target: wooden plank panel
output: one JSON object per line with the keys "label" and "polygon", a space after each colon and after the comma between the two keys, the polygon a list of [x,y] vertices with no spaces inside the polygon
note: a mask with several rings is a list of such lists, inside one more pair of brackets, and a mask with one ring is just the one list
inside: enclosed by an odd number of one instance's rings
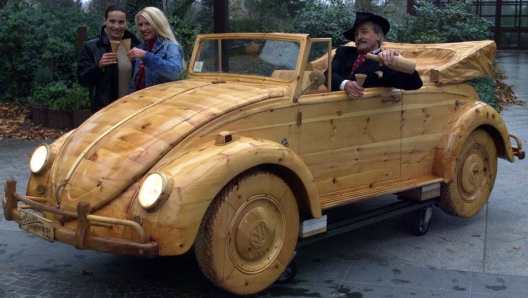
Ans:
{"label": "wooden plank panel", "polygon": [[[300,108],[302,115],[302,122],[299,133],[300,137],[301,157],[309,167],[318,186],[320,194],[342,190],[363,185],[369,185],[382,181],[396,179],[400,176],[401,138],[401,102],[382,102],[381,92],[368,94],[368,98],[344,100],[324,100],[305,102]],[[400,96],[399,92],[393,92],[388,95]],[[384,88],[377,91],[386,92]]]}
{"label": "wooden plank panel", "polygon": [[402,166],[401,179],[409,179],[427,175],[432,175],[434,161],[435,159],[436,145],[440,136],[441,133],[431,134],[402,139]]}
{"label": "wooden plank panel", "polygon": [[400,111],[388,113],[368,115],[363,115],[352,118],[337,118],[324,121],[312,122],[305,118],[305,114],[303,109],[303,119],[302,130],[307,132],[303,136],[303,148],[301,154],[305,155],[326,150],[337,150],[348,147],[381,142],[399,141],[400,136],[399,131],[400,121],[401,115]]}
{"label": "wooden plank panel", "polygon": [[397,179],[399,175],[400,166],[399,162],[388,162],[384,168],[368,170],[360,173],[355,173],[350,175],[342,176],[337,179],[329,179],[318,181],[317,186],[320,195],[340,191],[346,189],[368,185],[374,185],[377,183],[393,179]]}
{"label": "wooden plank panel", "polygon": [[[377,170],[388,166],[389,163],[399,164],[400,160],[399,140],[394,140],[396,141],[376,143],[360,146],[344,148],[340,150],[327,151],[303,156],[302,157],[305,162],[312,171],[315,181],[330,179],[338,179],[339,177],[366,172],[370,170]],[[359,183],[369,184],[363,178]],[[395,143],[399,146],[391,146],[391,143]],[[368,151],[368,154],[363,153]]]}

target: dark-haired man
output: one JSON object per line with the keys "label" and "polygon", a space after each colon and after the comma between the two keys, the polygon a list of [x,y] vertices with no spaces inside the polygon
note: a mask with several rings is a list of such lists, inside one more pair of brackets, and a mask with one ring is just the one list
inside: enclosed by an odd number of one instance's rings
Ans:
{"label": "dark-haired man", "polygon": [[130,46],[134,47],[140,44],[136,36],[127,30],[127,14],[125,8],[119,5],[111,5],[105,10],[104,23],[100,35],[86,41],[78,58],[78,68],[77,70],[78,80],[81,86],[89,88],[91,113],[94,113],[121,97],[127,95],[132,75],[133,65],[133,61],[129,60],[126,47],[121,43],[117,49],[117,52],[113,52],[111,46],[111,41],[120,41],[130,39]]}

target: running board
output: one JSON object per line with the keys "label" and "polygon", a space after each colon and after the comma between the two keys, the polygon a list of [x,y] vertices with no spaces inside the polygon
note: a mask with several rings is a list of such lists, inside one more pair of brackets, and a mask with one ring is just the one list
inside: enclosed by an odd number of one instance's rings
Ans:
{"label": "running board", "polygon": [[[411,200],[405,200],[386,205],[363,213],[348,219],[343,220],[326,226],[326,232],[307,237],[308,238],[299,238],[297,244],[297,249],[306,245],[326,238],[331,237],[347,232],[372,224],[420,209],[430,207],[435,204],[436,204],[439,198],[435,198],[423,201]],[[326,214],[323,221],[326,223]]]}
{"label": "running board", "polygon": [[[424,187],[442,182],[445,180],[441,177],[431,176],[426,176],[420,178],[407,180],[388,184],[360,189],[356,188],[323,195],[320,196],[321,208],[324,210],[356,202],[364,199],[384,196],[385,195],[402,193],[405,197],[405,191],[413,190],[412,194],[416,193],[418,189],[423,188],[422,191],[426,190]],[[433,193],[426,196],[409,195],[409,198],[421,200],[427,199],[435,195],[433,188],[427,190]]]}

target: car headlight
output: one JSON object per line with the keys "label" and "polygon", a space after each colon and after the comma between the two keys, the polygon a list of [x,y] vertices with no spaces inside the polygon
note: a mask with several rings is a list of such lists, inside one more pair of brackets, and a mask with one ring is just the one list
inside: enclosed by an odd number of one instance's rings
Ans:
{"label": "car headlight", "polygon": [[34,174],[39,175],[46,171],[49,167],[52,162],[52,150],[48,144],[40,144],[34,151],[32,155],[29,163],[30,171]]}
{"label": "car headlight", "polygon": [[173,187],[173,181],[172,176],[166,174],[162,172],[157,171],[150,174],[146,176],[141,184],[140,189],[138,195],[138,199],[140,204],[146,211],[151,212],[157,210],[169,197]]}

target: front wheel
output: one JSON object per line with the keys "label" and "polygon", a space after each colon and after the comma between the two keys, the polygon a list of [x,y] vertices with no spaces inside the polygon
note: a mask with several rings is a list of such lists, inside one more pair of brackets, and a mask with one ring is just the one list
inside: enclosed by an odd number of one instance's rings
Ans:
{"label": "front wheel", "polygon": [[204,217],[196,242],[195,249],[198,263],[203,273],[214,285],[236,294],[244,295],[256,293],[266,288],[276,281],[286,269],[293,255],[297,241],[299,228],[299,217],[297,204],[294,194],[286,183],[280,178],[272,173],[261,171],[252,171],[240,175],[231,181],[214,199]]}
{"label": "front wheel", "polygon": [[497,172],[497,152],[494,141],[485,130],[477,129],[471,133],[465,141],[458,157],[456,166],[454,179],[452,183],[442,183],[441,190],[441,195],[438,205],[445,213],[460,217],[471,217],[477,214],[487,202],[493,188]]}

